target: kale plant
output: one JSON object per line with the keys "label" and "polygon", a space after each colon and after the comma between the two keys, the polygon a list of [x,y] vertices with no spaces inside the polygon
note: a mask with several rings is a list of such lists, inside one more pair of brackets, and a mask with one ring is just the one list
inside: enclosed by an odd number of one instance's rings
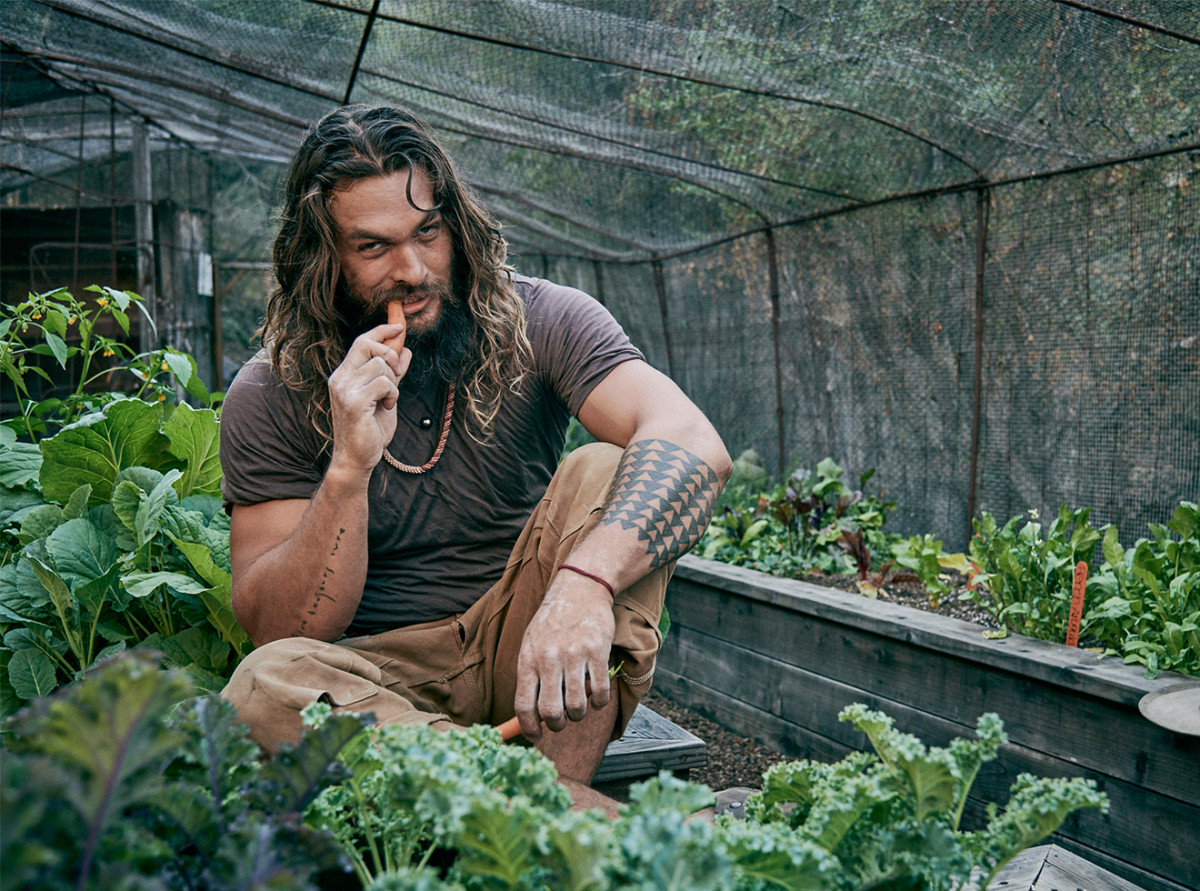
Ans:
{"label": "kale plant", "polygon": [[321,790],[344,777],[346,771],[336,755],[363,727],[357,716],[340,716],[264,762],[230,704],[211,694],[196,698],[190,681],[176,670],[163,671],[147,653],[126,653],[87,673],[82,679],[18,713],[7,741],[0,797],[6,828],[0,836],[0,869],[6,888],[46,891],[124,888],[226,891],[272,888],[315,889],[319,873],[346,869],[329,836],[305,826],[299,815]]}

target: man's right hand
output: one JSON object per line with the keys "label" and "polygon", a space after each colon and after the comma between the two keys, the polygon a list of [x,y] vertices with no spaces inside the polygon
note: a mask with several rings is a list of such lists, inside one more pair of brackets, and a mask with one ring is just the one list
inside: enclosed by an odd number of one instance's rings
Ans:
{"label": "man's right hand", "polygon": [[406,331],[402,307],[397,301],[389,309],[389,322],[364,333],[355,339],[343,361],[328,379],[332,417],[333,449],[330,466],[369,474],[379,461],[382,452],[390,442],[397,425],[396,406],[399,394],[398,383],[406,373],[412,358],[411,351],[404,346]]}

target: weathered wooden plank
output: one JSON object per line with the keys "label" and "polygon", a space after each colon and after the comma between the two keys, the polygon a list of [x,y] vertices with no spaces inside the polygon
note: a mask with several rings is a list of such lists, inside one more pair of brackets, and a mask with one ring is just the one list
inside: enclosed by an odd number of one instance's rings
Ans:
{"label": "weathered wooden plank", "polygon": [[[1200,739],[1181,736],[1147,722],[1133,705],[1080,694],[1070,687],[959,657],[949,658],[940,650],[875,633],[764,601],[733,596],[706,585],[674,581],[671,591],[672,620],[681,635],[688,629],[717,634],[720,638],[896,701],[908,702],[954,722],[973,725],[975,717],[986,710],[999,712],[1013,741],[1052,755],[1063,755],[1096,771],[1191,803],[1200,802]],[[922,612],[903,608],[902,619],[927,620]],[[886,606],[855,597],[858,608]]]}
{"label": "weathered wooden plank", "polygon": [[[916,734],[930,744],[944,745],[955,736],[972,736],[973,725],[958,724],[901,703],[845,684],[721,640],[676,628],[665,647],[659,663],[697,682],[718,688],[730,678],[737,678],[737,689],[725,691],[752,707],[808,727],[819,727],[832,741],[855,748],[867,748],[865,738],[849,725],[836,721],[836,713],[850,702],[861,701],[890,713],[902,729]],[[1200,808],[1160,795],[1110,777],[1099,777],[1075,763],[1011,743],[1003,749],[1000,758],[983,768],[973,790],[984,799],[1003,802],[1016,775],[1025,771],[1044,776],[1088,776],[1099,779],[1113,804],[1109,816],[1087,811],[1070,816],[1060,832],[1072,838],[1087,840],[1140,868],[1155,868],[1180,881],[1200,886],[1200,865],[1188,852],[1200,847]]]}
{"label": "weathered wooden plank", "polygon": [[639,703],[622,737],[610,743],[593,782],[597,784],[654,776],[659,770],[678,771],[701,767],[707,763],[706,746],[703,740]]}
{"label": "weathered wooden plank", "polygon": [[1056,846],[1051,846],[1046,858],[1045,865],[1030,891],[1064,891],[1068,889],[1085,889],[1089,891],[1144,891],[1138,886],[1125,880],[1087,860]]}
{"label": "weathered wooden plank", "polygon": [[[733,727],[791,757],[827,761],[837,761],[854,750],[816,732],[754,708],[742,700],[731,697],[719,690],[708,687],[683,674],[677,674],[668,661],[660,660],[656,676],[656,686],[671,698],[723,726]],[[1090,860],[1134,881],[1146,891],[1195,891],[1195,886],[1183,884],[1113,857],[1102,851],[1056,834],[1053,838],[1058,845],[1077,850]],[[980,809],[979,802],[969,805],[965,822]]]}
{"label": "weathered wooden plank", "polygon": [[1047,857],[1053,845],[1040,845],[1021,852],[1000,870],[987,887],[987,891],[1031,891],[1044,867]]}
{"label": "weathered wooden plank", "polygon": [[[870,612],[863,610],[860,596],[797,581],[777,578],[742,568],[686,556],[679,563],[673,580],[716,586],[752,601],[768,603],[884,636],[966,657],[1103,698],[1135,705],[1145,694],[1188,679],[1168,672],[1155,679],[1145,678],[1143,673],[1112,659],[1103,659],[1088,651],[1017,636],[996,640],[983,639],[975,625],[883,602],[873,602]],[[672,621],[676,619],[674,604],[679,598],[672,597]]]}

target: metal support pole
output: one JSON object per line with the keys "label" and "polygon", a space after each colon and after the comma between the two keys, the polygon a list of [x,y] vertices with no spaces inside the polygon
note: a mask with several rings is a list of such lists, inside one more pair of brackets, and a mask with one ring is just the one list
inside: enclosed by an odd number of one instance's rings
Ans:
{"label": "metal support pole", "polygon": [[663,334],[664,347],[666,355],[667,368],[666,373],[672,380],[676,380],[674,370],[672,351],[668,323],[667,301],[663,271],[661,262],[656,260],[652,262],[653,275],[660,312]]}
{"label": "metal support pole", "polygon": [[983,320],[984,284],[987,253],[987,242],[990,193],[985,185],[976,189],[976,263],[974,309],[974,370],[969,479],[966,509],[966,542],[970,541],[976,505],[982,405],[983,348],[984,325]]}
{"label": "metal support pole", "polygon": [[765,230],[768,270],[768,284],[774,354],[775,380],[776,418],[779,477],[783,480],[786,470],[785,455],[784,416],[781,357],[781,302],[776,245],[772,227]]}
{"label": "metal support pole", "polygon": [[135,235],[137,266],[137,292],[144,300],[144,306],[153,324],[140,323],[139,350],[145,353],[156,348],[157,302],[155,292],[155,259],[153,239],[153,222],[151,158],[145,123],[139,119],[132,121],[132,140],[131,145],[135,210]]}

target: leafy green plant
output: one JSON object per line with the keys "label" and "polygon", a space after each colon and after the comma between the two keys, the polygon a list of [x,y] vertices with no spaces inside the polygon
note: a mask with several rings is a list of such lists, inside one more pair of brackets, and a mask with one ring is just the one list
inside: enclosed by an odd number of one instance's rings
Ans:
{"label": "leafy green plant", "polygon": [[1013,517],[1001,528],[986,511],[974,524],[975,533],[969,544],[970,559],[978,567],[989,598],[982,597],[977,588],[966,595],[985,605],[1001,625],[1015,632],[1044,639],[1064,641],[1067,633],[1075,565],[1081,561],[1089,561],[1102,534],[1089,525],[1090,508],[1075,511],[1064,505],[1053,522],[1044,529],[1035,512],[1022,524],[1022,517]]}
{"label": "leafy green plant", "polygon": [[1058,641],[1065,640],[1075,564],[1085,560],[1089,566],[1080,638],[1108,654],[1121,656],[1126,663],[1144,665],[1150,678],[1165,669],[1200,675],[1200,510],[1195,502],[1184,501],[1177,507],[1169,524],[1150,524],[1151,538],[1139,539],[1132,548],[1123,549],[1113,526],[1095,530],[1088,523],[1089,509],[1074,511],[1065,506],[1044,534],[1035,516],[1018,529],[1021,518],[1014,518],[1000,528],[986,512],[975,524],[976,534],[970,545],[970,554],[982,584],[962,596],[977,600],[1012,630],[1034,637]]}
{"label": "leafy green plant", "polygon": [[189,681],[175,670],[162,671],[149,655],[128,653],[92,670],[80,681],[20,712],[7,739],[0,797],[6,828],[0,835],[0,871],[7,889],[183,888],[210,891],[265,888],[314,889],[319,872],[344,868],[338,850],[327,835],[303,825],[299,815],[323,788],[344,778],[345,769],[337,757],[343,746],[360,732],[363,721],[356,716],[339,716],[263,763],[230,704],[213,695],[195,698]]}
{"label": "leafy green plant", "polygon": [[45,695],[101,659],[139,644],[161,650],[171,664],[184,667],[205,689],[218,689],[251,642],[232,616],[227,516],[220,505],[217,421],[213,411],[121,398],[67,427],[35,448],[15,441],[11,430],[0,430],[0,483],[20,506],[0,518],[0,635],[0,707],[5,715],[33,696]]}
{"label": "leafy green plant", "polygon": [[[841,714],[869,736],[877,755],[857,753],[834,765],[803,761],[775,767],[764,776],[763,792],[750,797],[745,822],[722,816],[715,825],[688,817],[713,799],[709,790],[663,774],[631,788],[631,799],[614,822],[595,812],[572,812],[552,768],[534,750],[503,745],[493,727],[445,733],[421,725],[372,728],[343,751],[350,778],[324,791],[307,811],[307,822],[331,833],[343,847],[364,884],[377,891],[389,888],[651,889],[782,888],[786,889],[967,888],[970,876],[995,872],[1014,854],[1052,832],[1073,809],[1107,806],[1090,781],[1019,779],[1005,811],[989,810],[990,824],[979,833],[959,830],[969,791],[982,765],[995,757],[1006,738],[996,715],[980,717],[976,740],[955,740],[946,749],[928,748],[912,736],[895,731],[889,717],[856,704]],[[306,720],[319,727],[331,710],[320,704],[308,708]]]}
{"label": "leafy green plant", "polygon": [[[1107,800],[1091,780],[1019,777],[1003,812],[989,804],[987,827],[972,833],[959,829],[968,794],[982,765],[994,759],[1007,738],[999,717],[987,713],[978,719],[975,740],[957,739],[945,748],[928,748],[915,737],[896,730],[889,716],[855,703],[838,716],[866,734],[876,754],[854,753],[834,765],[804,761],[773,766],[764,777],[763,790],[747,801],[747,820],[766,826],[787,826],[797,837],[811,842],[838,860],[830,887],[842,889],[888,888],[937,890],[984,886],[1017,853],[1053,832],[1071,812],[1083,808],[1107,809]],[[987,878],[974,885],[970,879],[981,874]]]}
{"label": "leafy green plant", "polygon": [[954,570],[966,576],[971,566],[963,553],[943,554],[941,541],[927,534],[900,540],[893,545],[892,552],[898,565],[911,571],[923,585],[931,606],[936,608],[943,597],[951,592],[954,586],[946,574],[946,570]]}
{"label": "leafy green plant", "polygon": [[[196,372],[196,362],[190,355],[168,347],[139,354],[115,333],[129,337],[131,309],[142,312],[145,324],[154,326],[138,294],[92,284],[86,290],[100,295],[92,300],[80,300],[63,288],[40,294],[30,294],[25,301],[5,309],[4,318],[0,319],[0,371],[11,383],[18,397],[21,414],[2,423],[30,440],[60,425],[71,423],[124,395],[155,401],[175,401],[175,392],[171,384],[172,376],[187,393],[208,406],[220,398],[209,393]],[[42,365],[45,356],[65,372],[72,363],[70,380],[63,395],[32,399],[29,379],[36,376],[53,385],[55,381]],[[123,395],[113,381],[129,380],[132,393]]]}
{"label": "leafy green plant", "polygon": [[1152,678],[1162,668],[1200,676],[1200,508],[1197,503],[1184,501],[1176,508],[1168,525],[1150,524],[1151,539],[1140,539],[1127,551],[1120,545],[1115,528],[1106,528],[1102,542],[1103,566],[1089,581],[1087,594],[1093,605],[1085,613],[1082,624],[1083,634],[1099,640],[1109,654],[1120,655],[1126,663],[1144,665]]}
{"label": "leafy green plant", "polygon": [[832,574],[863,569],[860,558],[865,556],[870,566],[870,553],[889,553],[893,536],[882,530],[888,514],[896,505],[873,496],[864,496],[862,489],[875,472],[869,470],[860,477],[858,489],[851,489],[842,481],[842,467],[827,457],[813,470],[799,469],[773,490],[756,495],[744,490],[723,499],[723,507],[710,525],[702,554],[707,558],[750,567],[786,577],[814,570]]}

